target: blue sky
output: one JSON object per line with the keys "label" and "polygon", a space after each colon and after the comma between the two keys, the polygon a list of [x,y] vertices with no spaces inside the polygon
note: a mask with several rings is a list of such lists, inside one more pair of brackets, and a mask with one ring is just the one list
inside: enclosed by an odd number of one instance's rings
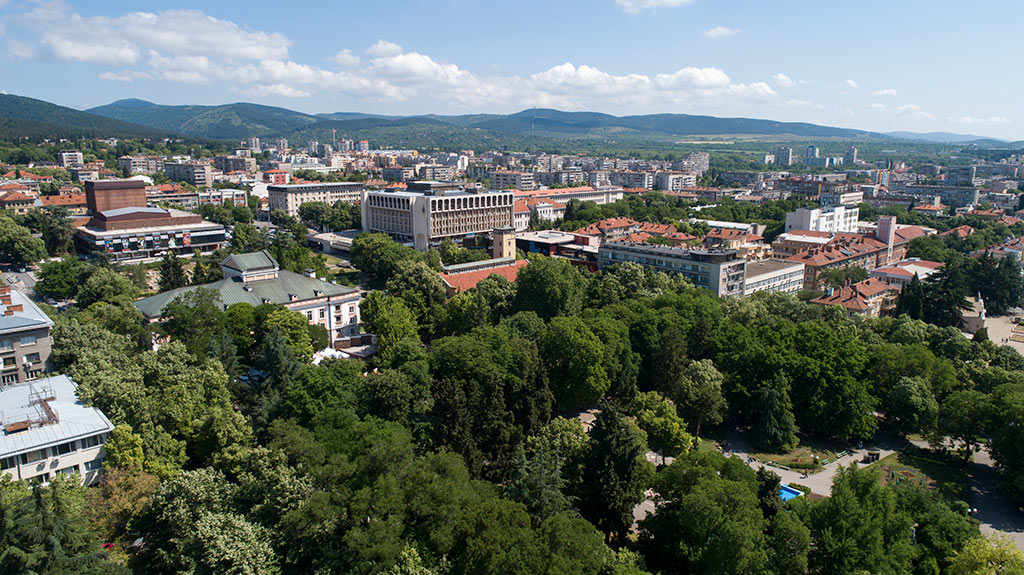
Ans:
{"label": "blue sky", "polygon": [[204,2],[50,1],[0,0],[0,90],[83,109],[132,96],[164,104],[210,104],[250,101],[310,112],[360,111],[389,114],[511,112],[534,106],[606,112],[618,115],[673,112],[802,121],[874,130],[948,131],[1024,140],[1024,117],[1016,103],[1023,84],[1013,43],[1024,15],[1024,2],[870,1],[859,2],[700,0],[563,0],[505,2],[457,0],[263,2],[258,0]]}

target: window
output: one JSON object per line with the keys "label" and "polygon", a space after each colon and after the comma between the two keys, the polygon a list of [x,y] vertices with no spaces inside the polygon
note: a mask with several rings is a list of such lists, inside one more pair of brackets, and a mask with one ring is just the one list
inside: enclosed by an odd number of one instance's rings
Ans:
{"label": "window", "polygon": [[98,471],[102,469],[102,460],[98,459],[85,462],[84,466],[87,471]]}
{"label": "window", "polygon": [[320,308],[319,311],[319,317],[320,319],[324,319],[325,317],[326,311],[324,308]]}
{"label": "window", "polygon": [[70,466],[65,468],[59,469],[57,472],[66,475],[72,475],[78,473],[78,466]]}
{"label": "window", "polygon": [[35,335],[27,335],[29,336],[24,336],[20,338],[20,343],[22,346],[35,345],[37,339]]}
{"label": "window", "polygon": [[21,457],[21,463],[25,465],[46,459],[47,458],[46,449],[41,449],[22,454]]}
{"label": "window", "polygon": [[13,350],[13,340],[0,340],[0,351],[8,351]]}
{"label": "window", "polygon": [[59,445],[54,448],[57,455],[65,455],[74,451],[75,451],[75,446],[73,441],[65,443]]}
{"label": "window", "polygon": [[306,316],[308,320],[312,320],[313,319],[312,315],[312,311],[307,311],[306,314]]}
{"label": "window", "polygon": [[3,358],[3,365],[4,367],[8,367],[15,366],[16,362],[15,358],[11,357],[6,357],[8,358]]}
{"label": "window", "polygon": [[28,362],[34,364],[39,363],[40,359],[40,354],[38,353],[31,353],[33,354],[28,354],[24,357]]}
{"label": "window", "polygon": [[100,436],[89,436],[81,440],[81,448],[84,449],[94,447],[100,444]]}

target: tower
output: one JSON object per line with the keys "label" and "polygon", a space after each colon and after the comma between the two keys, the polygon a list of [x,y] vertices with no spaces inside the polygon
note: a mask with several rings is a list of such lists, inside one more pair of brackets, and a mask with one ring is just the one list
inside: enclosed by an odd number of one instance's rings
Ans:
{"label": "tower", "polygon": [[885,265],[893,264],[893,246],[895,238],[895,233],[897,228],[896,221],[896,216],[879,216],[877,223],[877,230],[876,234],[877,239],[886,243],[886,256]]}
{"label": "tower", "polygon": [[501,258],[515,258],[516,254],[515,239],[515,231],[513,227],[509,226],[503,226],[494,229],[492,233],[492,258],[498,259]]}

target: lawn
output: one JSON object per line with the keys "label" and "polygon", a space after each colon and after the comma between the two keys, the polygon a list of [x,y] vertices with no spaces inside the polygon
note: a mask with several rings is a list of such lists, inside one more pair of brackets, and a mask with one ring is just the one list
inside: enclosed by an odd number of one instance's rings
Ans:
{"label": "lawn", "polygon": [[[818,446],[804,445],[785,453],[750,453],[753,458],[763,462],[769,462],[775,465],[796,470],[806,469],[812,472],[819,471],[826,461],[836,460],[836,452],[831,449]],[[817,464],[814,460],[817,455]]]}
{"label": "lawn", "polygon": [[913,481],[935,489],[950,501],[962,501],[971,503],[971,492],[967,472],[948,457],[925,450],[919,450],[919,452],[903,452],[891,454],[872,464],[880,469],[883,483]]}

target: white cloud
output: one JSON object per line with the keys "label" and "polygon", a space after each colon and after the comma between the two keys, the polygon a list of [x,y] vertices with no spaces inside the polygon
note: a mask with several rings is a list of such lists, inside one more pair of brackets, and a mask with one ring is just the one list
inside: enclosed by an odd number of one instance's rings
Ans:
{"label": "white cloud", "polygon": [[731,28],[723,26],[718,26],[702,32],[704,36],[711,39],[715,39],[734,36],[739,33],[738,29]]}
{"label": "white cloud", "polygon": [[780,87],[785,88],[789,88],[795,86],[796,82],[791,78],[787,75],[782,73],[777,73],[772,77],[775,83]]}
{"label": "white cloud", "polygon": [[385,57],[398,55],[403,53],[403,48],[398,44],[380,39],[366,51],[367,54],[374,57]]}
{"label": "white cloud", "polygon": [[622,8],[625,12],[632,13],[638,13],[647,10],[668,7],[676,7],[690,4],[693,0],[615,0],[615,4]]}
{"label": "white cloud", "polygon": [[919,106],[915,104],[908,104],[897,106],[894,109],[897,115],[901,116],[905,116],[918,119],[935,120],[935,116],[925,111]]}
{"label": "white cloud", "polygon": [[358,65],[362,60],[349,49],[343,49],[330,59],[344,67],[352,67]]}
{"label": "white cloud", "polygon": [[855,113],[852,109],[848,108],[847,108],[840,110],[840,115],[844,117],[851,117],[849,118],[855,117]]}
{"label": "white cloud", "polygon": [[873,96],[896,96],[898,92],[896,89],[890,88],[886,88],[884,89],[880,89],[873,92],[872,93]]}
{"label": "white cloud", "polygon": [[872,102],[869,107],[873,110],[876,111],[885,111],[887,108],[884,104],[875,102]]}
{"label": "white cloud", "polygon": [[981,117],[973,117],[968,115],[964,115],[959,117],[947,117],[947,120],[951,123],[966,125],[979,125],[983,126],[994,125],[1008,125],[1012,123],[1008,118],[999,116]]}
{"label": "white cloud", "polygon": [[845,82],[848,87],[851,88],[855,89],[858,87],[858,83],[852,79],[847,79]]}
{"label": "white cloud", "polygon": [[290,41],[280,33],[249,30],[230,21],[218,19],[198,10],[168,10],[160,12],[131,12],[118,17],[86,16],[76,13],[70,5],[58,1],[39,3],[31,12],[10,15],[6,19],[38,34],[35,44],[44,54],[56,59],[114,66],[136,63],[145,52],[154,51],[169,55],[200,56],[218,59],[251,60],[287,58]]}
{"label": "white cloud", "polygon": [[153,77],[148,73],[131,70],[123,72],[113,72],[109,71],[98,74],[98,78],[105,81],[109,81],[132,82],[139,79],[149,79]]}
{"label": "white cloud", "polygon": [[789,108],[804,109],[813,109],[820,110],[825,108],[821,103],[801,99],[790,99],[785,102],[785,106]]}
{"label": "white cloud", "polygon": [[242,91],[243,94],[255,97],[267,97],[306,98],[311,96],[311,92],[295,88],[289,84],[277,83],[279,84],[259,85],[255,86],[247,90]]}

